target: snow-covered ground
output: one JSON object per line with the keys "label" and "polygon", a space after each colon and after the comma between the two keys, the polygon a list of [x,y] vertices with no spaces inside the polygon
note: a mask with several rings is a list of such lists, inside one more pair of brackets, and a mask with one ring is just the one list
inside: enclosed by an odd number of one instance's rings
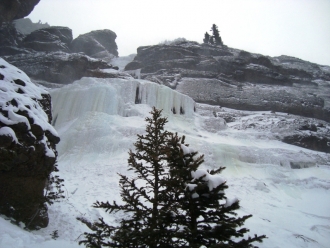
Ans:
{"label": "snow-covered ground", "polygon": [[[168,130],[186,136],[186,142],[194,149],[205,155],[204,168],[226,167],[222,175],[229,185],[226,194],[230,197],[237,197],[240,201],[241,208],[238,214],[243,215],[250,214],[254,216],[245,222],[252,236],[265,234],[269,237],[261,244],[255,243],[260,247],[330,247],[330,178],[329,155],[285,144],[275,139],[270,130],[237,128],[248,122],[247,118],[238,118],[233,122],[226,124],[223,119],[215,116],[213,107],[195,104],[192,99],[168,88],[144,80],[122,79],[96,79],[84,78],[71,85],[52,90],[54,125],[61,138],[61,142],[58,146],[60,175],[65,181],[65,199],[50,206],[49,211],[50,222],[48,227],[37,231],[28,232],[0,217],[0,247],[41,247],[82,247],[77,244],[83,237],[83,232],[90,230],[76,218],[85,218],[91,221],[103,217],[108,223],[114,223],[125,214],[108,215],[102,210],[91,207],[95,201],[120,201],[117,173],[130,174],[127,170],[128,150],[134,148],[133,144],[136,140],[136,134],[144,133],[145,123],[144,119],[151,110],[151,106],[164,109],[164,116],[168,117],[169,122],[166,126]],[[291,163],[309,165],[308,169],[291,169]],[[259,125],[269,126],[270,117],[259,121]],[[51,234],[57,231],[59,236],[55,241]],[[263,114],[254,111],[251,118]],[[184,114],[180,115],[180,107],[184,110]],[[174,106],[177,114],[171,113]]]}

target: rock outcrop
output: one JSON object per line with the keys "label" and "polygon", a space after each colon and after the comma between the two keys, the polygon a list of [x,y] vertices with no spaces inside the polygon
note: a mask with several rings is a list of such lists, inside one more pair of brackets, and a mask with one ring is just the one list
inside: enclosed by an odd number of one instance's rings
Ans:
{"label": "rock outcrop", "polygon": [[29,51],[23,48],[18,47],[24,38],[24,34],[23,36],[20,32],[18,32],[14,26],[9,24],[10,25],[6,24],[7,25],[2,25],[0,28],[0,56],[11,55],[27,53],[29,53]]}
{"label": "rock outcrop", "polygon": [[188,95],[198,102],[245,110],[267,110],[295,114],[330,121],[330,88],[328,82],[330,78],[330,66],[323,66],[286,56],[274,57],[265,56],[223,46],[216,46],[184,41],[173,45],[158,45],[137,48],[137,55],[134,60],[125,67],[126,71],[141,69],[141,78],[150,80],[170,87]]}
{"label": "rock outcrop", "polygon": [[2,0],[0,3],[0,27],[3,21],[4,22],[10,22],[13,20],[22,18],[29,15],[37,4],[38,4],[40,0]]}
{"label": "rock outcrop", "polygon": [[[115,42],[116,34],[109,30],[104,30],[94,31],[84,35],[80,35],[77,39],[73,40],[72,34],[72,30],[66,27],[59,27],[53,26],[46,28],[39,29],[25,36],[18,31],[13,24],[5,24],[0,30],[0,56],[2,56],[8,61],[22,70],[33,80],[40,80],[52,83],[68,84],[83,77],[100,77],[104,78],[109,77],[111,78],[116,77],[126,78],[131,76],[125,73],[114,72],[112,69],[118,70],[118,68],[110,64],[111,59],[118,55],[117,46]],[[111,69],[107,71],[102,71],[102,69]]]}
{"label": "rock outcrop", "polygon": [[22,47],[34,50],[35,51],[55,52],[58,51],[69,52],[69,46],[72,40],[72,30],[66,27],[60,27],[52,26],[52,27],[41,29],[34,31],[26,36],[23,40],[21,44]]}
{"label": "rock outcrop", "polygon": [[33,84],[25,73],[0,58],[0,171],[0,213],[12,218],[17,222],[23,222],[29,230],[47,226],[48,222],[47,206],[45,204],[44,190],[46,186],[50,173],[55,169],[55,165],[57,154],[55,145],[60,141],[56,131],[50,124],[52,119],[51,112],[51,104],[50,95],[45,91]]}
{"label": "rock outcrop", "polygon": [[78,53],[82,52],[89,56],[96,58],[116,57],[118,56],[118,48],[115,40],[117,36],[113,31],[109,30],[96,30],[98,31],[93,31],[79,36],[73,40],[70,47],[72,52]]}
{"label": "rock outcrop", "polygon": [[104,61],[93,59],[86,55],[74,53],[72,54],[61,52],[51,52],[47,53],[43,52],[38,53],[22,54],[6,57],[5,58],[8,62],[16,66],[28,74],[32,78],[38,80],[42,80],[53,83],[67,84],[86,76],[90,76],[97,75],[101,69],[112,68],[109,64]]}

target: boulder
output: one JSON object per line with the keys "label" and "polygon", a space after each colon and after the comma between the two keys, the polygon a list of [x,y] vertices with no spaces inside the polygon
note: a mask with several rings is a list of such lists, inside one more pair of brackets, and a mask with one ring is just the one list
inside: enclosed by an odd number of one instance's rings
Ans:
{"label": "boulder", "polygon": [[68,47],[72,40],[72,30],[66,27],[50,27],[48,28],[40,29],[32,32],[23,39],[21,46],[36,51],[54,52],[59,51],[70,52]]}
{"label": "boulder", "polygon": [[96,58],[103,58],[111,56],[114,57],[118,57],[117,45],[115,41],[117,35],[113,31],[109,30],[96,30],[98,31],[93,31],[79,36],[73,40],[70,46],[72,52],[77,53],[82,52],[89,56]]}
{"label": "boulder", "polygon": [[40,0],[2,0],[0,3],[0,25],[4,22],[10,22],[13,20],[22,18],[29,15],[37,4],[38,4]]}
{"label": "boulder", "polygon": [[57,154],[56,149],[56,144],[60,141],[56,131],[50,124],[51,120],[51,102],[50,95],[44,90],[33,84],[25,73],[0,58],[0,75],[1,92],[2,101],[0,101],[0,207],[0,213],[12,218],[16,223],[23,222],[28,229],[36,229],[48,226],[48,218],[46,202],[44,191],[51,172],[54,171]]}
{"label": "boulder", "polygon": [[[86,55],[77,53],[70,54],[63,52],[38,52],[40,53],[21,54],[5,57],[7,61],[24,71],[27,75],[33,79],[46,81],[51,83],[68,84],[85,76],[89,76],[93,75],[93,71],[97,71],[100,69],[112,68],[113,67],[104,61],[93,59]],[[99,75],[96,72],[95,75]]]}

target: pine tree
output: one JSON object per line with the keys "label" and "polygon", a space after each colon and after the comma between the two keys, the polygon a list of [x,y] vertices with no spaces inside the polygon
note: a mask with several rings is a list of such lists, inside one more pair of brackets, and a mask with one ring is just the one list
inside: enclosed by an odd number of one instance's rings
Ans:
{"label": "pine tree", "polygon": [[212,31],[212,36],[214,39],[214,43],[217,45],[223,45],[223,43],[221,37],[220,37],[217,25],[213,24],[210,31]]}
{"label": "pine tree", "polygon": [[168,208],[168,203],[164,202],[164,195],[167,190],[164,186],[164,181],[168,180],[168,175],[165,169],[166,161],[167,141],[170,133],[164,130],[164,126],[167,122],[167,119],[161,117],[161,111],[153,108],[152,114],[152,118],[146,118],[146,135],[138,135],[138,141],[134,144],[136,152],[130,151],[128,162],[129,170],[133,170],[137,177],[131,178],[120,174],[120,180],[121,196],[125,204],[120,206],[115,202],[111,203],[107,202],[95,202],[94,207],[99,208],[103,208],[108,212],[125,211],[130,217],[122,220],[119,227],[108,226],[101,218],[94,226],[97,232],[91,233],[84,233],[87,240],[81,241],[88,247],[100,247],[104,246],[113,247],[167,247],[172,243],[171,234],[171,221],[167,227],[165,221],[169,217]]}
{"label": "pine tree", "polygon": [[111,212],[123,211],[128,214],[127,218],[121,220],[120,224],[116,227],[108,225],[102,218],[96,223],[92,224],[84,220],[94,232],[85,234],[86,239],[80,242],[88,247],[130,247],[134,248],[147,247],[189,247],[196,248],[201,246],[212,247],[254,247],[250,244],[255,241],[261,242],[265,236],[256,236],[247,240],[233,241],[233,238],[243,237],[249,230],[245,228],[238,229],[251,215],[236,218],[235,210],[239,209],[239,202],[235,200],[231,201],[226,198],[224,191],[227,187],[226,182],[218,175],[224,168],[208,171],[199,169],[200,165],[204,162],[203,155],[200,156],[185,143],[185,138],[164,130],[167,119],[161,117],[161,111],[153,108],[150,118],[146,118],[146,135],[138,135],[138,141],[134,144],[136,152],[130,151],[128,162],[129,170],[133,170],[136,176],[132,178],[120,174],[120,181],[121,195],[124,205],[119,205],[115,202],[96,202],[93,207],[104,208],[106,212]]}
{"label": "pine tree", "polygon": [[233,238],[243,237],[249,230],[245,228],[237,229],[243,225],[246,219],[250,218],[252,215],[245,216],[236,218],[235,210],[239,209],[239,202],[235,199],[231,200],[226,197],[224,191],[228,187],[223,179],[218,174],[226,168],[221,167],[216,170],[209,171],[198,169],[200,165],[204,162],[203,155],[197,157],[198,153],[190,149],[189,145],[185,144],[185,137],[182,138],[172,134],[168,145],[170,153],[168,155],[169,176],[168,184],[172,190],[167,197],[175,204],[172,204],[174,214],[173,225],[179,230],[172,235],[181,245],[177,247],[199,247],[203,245],[207,247],[254,247],[251,243],[256,241],[260,242],[267,236],[256,236],[253,238],[243,239],[239,241],[233,241]]}
{"label": "pine tree", "polygon": [[208,44],[210,40],[210,36],[207,31],[204,36],[203,43]]}

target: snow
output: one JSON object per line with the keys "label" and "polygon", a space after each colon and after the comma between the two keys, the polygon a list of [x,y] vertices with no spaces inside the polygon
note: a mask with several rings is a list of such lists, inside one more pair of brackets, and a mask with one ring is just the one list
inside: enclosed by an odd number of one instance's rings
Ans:
{"label": "snow", "polygon": [[6,127],[1,127],[0,130],[0,136],[8,136],[12,137],[13,141],[15,141],[15,143],[19,143],[15,133],[14,130],[13,131],[10,127],[4,126]]}
{"label": "snow", "polygon": [[184,155],[189,154],[195,152],[195,150],[183,144],[179,144],[182,150]]}
{"label": "snow", "polygon": [[[118,173],[131,176],[133,172],[127,170],[128,150],[134,149],[133,144],[136,140],[136,135],[145,133],[145,118],[154,106],[164,109],[164,114],[170,121],[165,125],[168,130],[186,136],[185,142],[189,143],[189,148],[204,154],[205,164],[193,175],[197,178],[206,175],[210,180],[209,188],[213,188],[225,181],[229,187],[225,192],[228,199],[225,204],[231,205],[237,196],[240,201],[239,217],[252,213],[253,217],[247,220],[245,226],[250,229],[249,235],[264,234],[269,237],[261,244],[254,244],[263,248],[294,247],[323,248],[328,247],[330,242],[330,196],[330,156],[324,153],[316,152],[286,144],[276,140],[270,129],[275,126],[271,122],[276,119],[268,113],[257,112],[249,113],[257,118],[264,116],[259,129],[245,128],[249,121],[248,117],[229,123],[226,128],[211,132],[203,123],[214,115],[206,110],[201,115],[200,106],[196,104],[197,112],[193,111],[195,104],[190,98],[173,91],[166,87],[142,80],[83,78],[73,84],[51,91],[54,106],[53,113],[55,127],[60,136],[58,164],[61,178],[65,179],[65,199],[50,206],[49,211],[50,222],[48,227],[37,231],[28,232],[0,217],[0,247],[79,247],[78,242],[89,229],[75,218],[82,217],[92,221],[102,217],[106,222],[116,224],[126,213],[107,214],[102,210],[91,206],[96,200],[121,202]],[[290,162],[314,162],[314,167],[298,169],[290,168]],[[207,170],[217,169],[220,165],[227,168],[219,175],[210,175]],[[173,105],[177,108],[183,106],[185,110],[185,115],[172,114]],[[59,238],[55,241],[51,237],[51,233],[58,229]],[[135,104],[137,87],[141,104]],[[192,190],[195,186],[192,181],[187,187]],[[235,110],[225,109],[230,113],[235,114]],[[261,129],[265,126],[269,126],[269,129]]]}
{"label": "snow", "polygon": [[187,183],[187,188],[191,191],[192,191],[198,186],[195,184],[190,184],[192,183],[188,184]]}
{"label": "snow", "polygon": [[227,197],[226,202],[224,206],[226,208],[227,208],[231,206],[235,203],[239,201],[238,200],[237,197],[231,197],[233,198],[228,198]]}
{"label": "snow", "polygon": [[[0,74],[4,77],[1,81],[0,90],[0,105],[1,109],[8,112],[8,118],[0,114],[0,121],[7,125],[11,125],[23,122],[30,129],[30,124],[27,118],[16,113],[19,111],[26,111],[31,119],[33,119],[33,123],[39,125],[43,130],[47,130],[56,135],[58,134],[53,127],[48,123],[48,117],[39,104],[36,104],[36,101],[32,99],[42,100],[42,94],[48,94],[48,92],[32,83],[27,75],[23,72],[17,68],[8,63],[0,57]],[[17,106],[10,104],[6,104],[13,100],[16,102]],[[14,82],[20,80],[17,84]],[[18,93],[20,89],[22,93]]]}
{"label": "snow", "polygon": [[192,173],[191,174],[194,179],[197,179],[202,178],[206,183],[207,181],[208,185],[210,191],[222,184],[226,182],[221,176],[217,175],[212,175],[207,171],[204,169],[199,169],[195,171],[190,172]]}

